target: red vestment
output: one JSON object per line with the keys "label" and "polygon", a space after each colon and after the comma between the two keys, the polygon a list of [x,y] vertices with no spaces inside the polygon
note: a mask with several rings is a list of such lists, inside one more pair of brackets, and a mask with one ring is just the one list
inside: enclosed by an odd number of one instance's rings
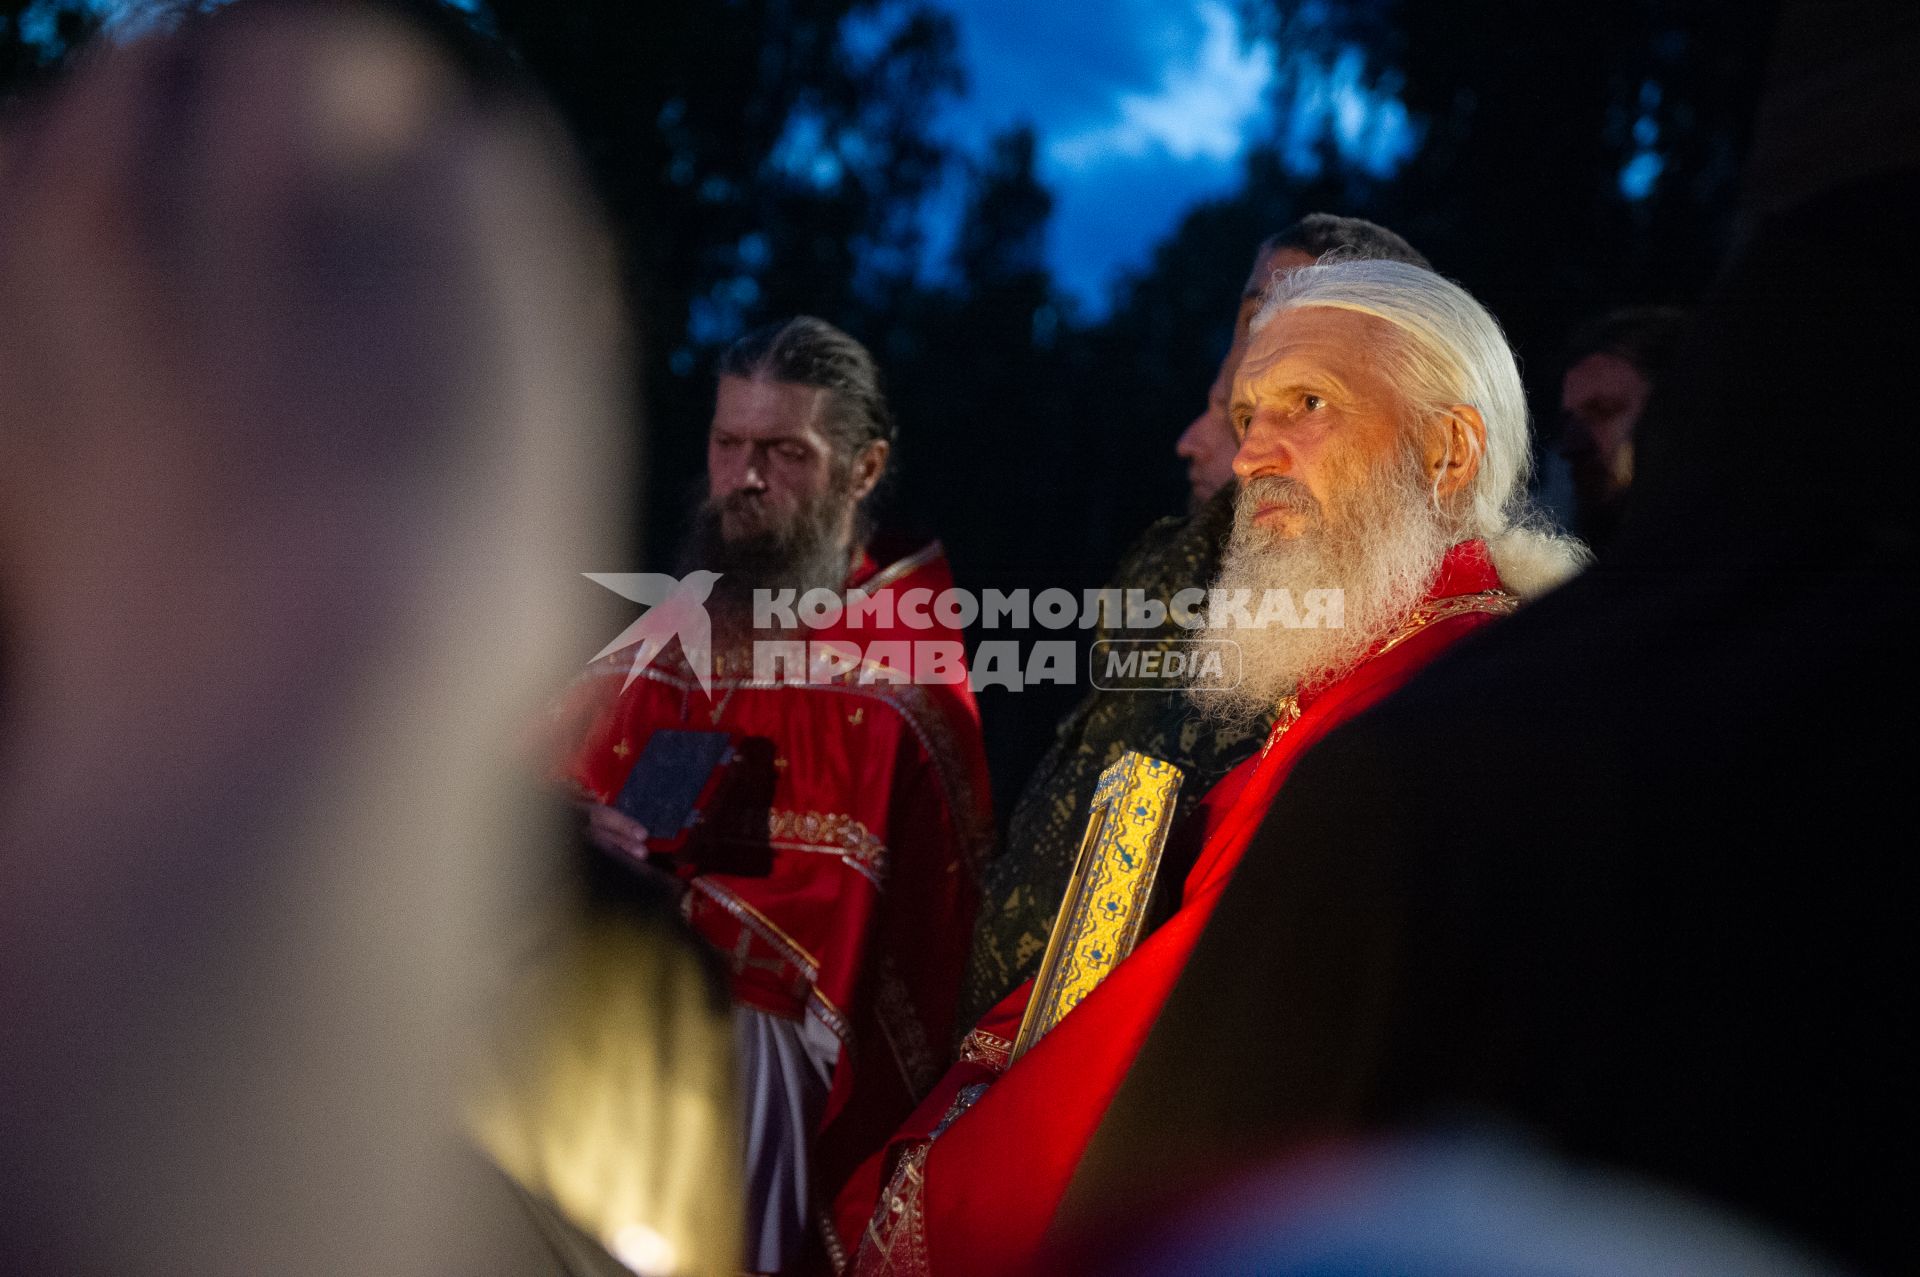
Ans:
{"label": "red vestment", "polygon": [[[1450,549],[1428,597],[1399,630],[1347,676],[1303,692],[1284,708],[1265,749],[1222,779],[1208,795],[1183,834],[1203,839],[1176,913],[1150,935],[1095,990],[1010,1068],[1005,1057],[1024,1013],[1031,982],[1016,990],[982,1020],[963,1048],[961,1057],[884,1150],[857,1171],[835,1208],[842,1236],[864,1233],[856,1272],[951,1277],[1015,1271],[1038,1250],[1088,1144],[1165,1002],[1243,851],[1298,758],[1325,733],[1389,695],[1458,638],[1512,610],[1482,542],[1467,542]],[[949,1116],[962,1090],[984,1081],[992,1084],[958,1116]],[[881,1185],[897,1160],[902,1167],[876,1213]]]}
{"label": "red vestment", "polygon": [[[829,1196],[859,1159],[878,1146],[938,1077],[951,1037],[958,986],[977,902],[976,870],[991,840],[991,813],[977,707],[960,660],[957,684],[895,683],[869,663],[818,681],[755,681],[750,650],[715,642],[710,696],[692,676],[676,643],[623,691],[633,652],[626,648],[596,662],[561,705],[562,780],[611,804],[655,729],[724,730],[765,768],[766,786],[750,806],[707,812],[699,852],[665,865],[684,883],[683,909],[696,930],[730,963],[737,1002],[790,1020],[813,1016],[842,1040],[815,1149],[816,1180]],[[870,614],[792,635],[804,641],[872,644],[948,643],[959,661],[961,637],[904,596],[950,588],[951,575],[937,543],[884,568],[866,555],[846,585],[893,598],[892,621]]]}

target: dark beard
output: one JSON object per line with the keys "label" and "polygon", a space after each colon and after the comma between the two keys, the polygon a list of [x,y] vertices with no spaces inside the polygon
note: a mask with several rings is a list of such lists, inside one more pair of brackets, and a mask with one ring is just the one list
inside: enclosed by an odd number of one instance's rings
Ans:
{"label": "dark beard", "polygon": [[678,573],[703,568],[721,573],[707,604],[717,636],[745,637],[751,625],[751,604],[755,590],[794,591],[796,598],[817,587],[840,592],[852,567],[853,547],[841,541],[837,532],[850,495],[844,482],[835,484],[817,500],[800,509],[791,523],[732,540],[723,536],[722,513],[758,499],[737,494],[726,498],[701,500],[694,511],[690,534],[679,558]]}

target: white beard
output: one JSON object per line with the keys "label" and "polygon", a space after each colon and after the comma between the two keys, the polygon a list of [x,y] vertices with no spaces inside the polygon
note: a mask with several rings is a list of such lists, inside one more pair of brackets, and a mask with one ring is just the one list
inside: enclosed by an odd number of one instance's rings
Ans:
{"label": "white beard", "polygon": [[[1344,593],[1344,613],[1340,627],[1234,626],[1227,615],[1211,615],[1196,639],[1232,641],[1240,648],[1242,676],[1238,685],[1221,691],[1195,687],[1190,693],[1206,717],[1227,726],[1249,727],[1264,721],[1288,693],[1329,682],[1352,670],[1373,646],[1396,631],[1431,589],[1445,553],[1459,537],[1455,522],[1441,514],[1415,455],[1402,450],[1326,513],[1297,480],[1273,477],[1248,481],[1237,500],[1233,532],[1213,590],[1250,590],[1256,612],[1265,591],[1285,589],[1298,601],[1310,590],[1337,589]],[[1259,505],[1282,501],[1311,521],[1304,534],[1290,539],[1252,522]]]}

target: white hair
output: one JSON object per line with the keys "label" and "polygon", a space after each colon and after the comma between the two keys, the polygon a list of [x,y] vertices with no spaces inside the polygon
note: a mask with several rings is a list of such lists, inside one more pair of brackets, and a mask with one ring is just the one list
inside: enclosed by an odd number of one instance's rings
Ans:
{"label": "white hair", "polygon": [[1391,326],[1399,338],[1376,350],[1388,378],[1405,398],[1409,425],[1445,414],[1452,405],[1465,404],[1477,409],[1485,423],[1485,441],[1477,472],[1454,513],[1462,536],[1485,539],[1504,585],[1523,597],[1533,597],[1567,580],[1592,558],[1581,542],[1555,531],[1526,495],[1532,464],[1526,401],[1515,357],[1494,317],[1464,289],[1432,271],[1403,262],[1379,259],[1326,260],[1274,278],[1249,329],[1256,334],[1284,310],[1325,306],[1374,316]]}

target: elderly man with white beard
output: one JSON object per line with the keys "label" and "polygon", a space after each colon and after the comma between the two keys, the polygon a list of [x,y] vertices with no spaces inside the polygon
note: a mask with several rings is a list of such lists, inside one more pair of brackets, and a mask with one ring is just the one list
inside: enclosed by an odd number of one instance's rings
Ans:
{"label": "elderly man with white beard", "polygon": [[1033,986],[1024,984],[979,1022],[946,1078],[839,1202],[842,1232],[869,1217],[857,1272],[954,1274],[1019,1271],[1038,1251],[1083,1154],[1259,823],[1302,753],[1331,729],[1385,698],[1455,642],[1575,573],[1587,556],[1578,543],[1540,528],[1524,494],[1531,456],[1523,391],[1514,358],[1494,318],[1459,286],[1412,264],[1372,260],[1309,267],[1275,280],[1258,317],[1230,399],[1242,493],[1216,590],[1232,593],[1341,591],[1340,626],[1247,628],[1245,611],[1221,607],[1199,636],[1236,641],[1243,655],[1241,682],[1230,691],[1195,692],[1203,713],[1227,717],[1279,713],[1263,750],[1220,782],[1174,837],[1196,850],[1189,862],[1169,846],[1168,864],[1190,863],[1179,908],[1015,1063],[1009,1056]]}

